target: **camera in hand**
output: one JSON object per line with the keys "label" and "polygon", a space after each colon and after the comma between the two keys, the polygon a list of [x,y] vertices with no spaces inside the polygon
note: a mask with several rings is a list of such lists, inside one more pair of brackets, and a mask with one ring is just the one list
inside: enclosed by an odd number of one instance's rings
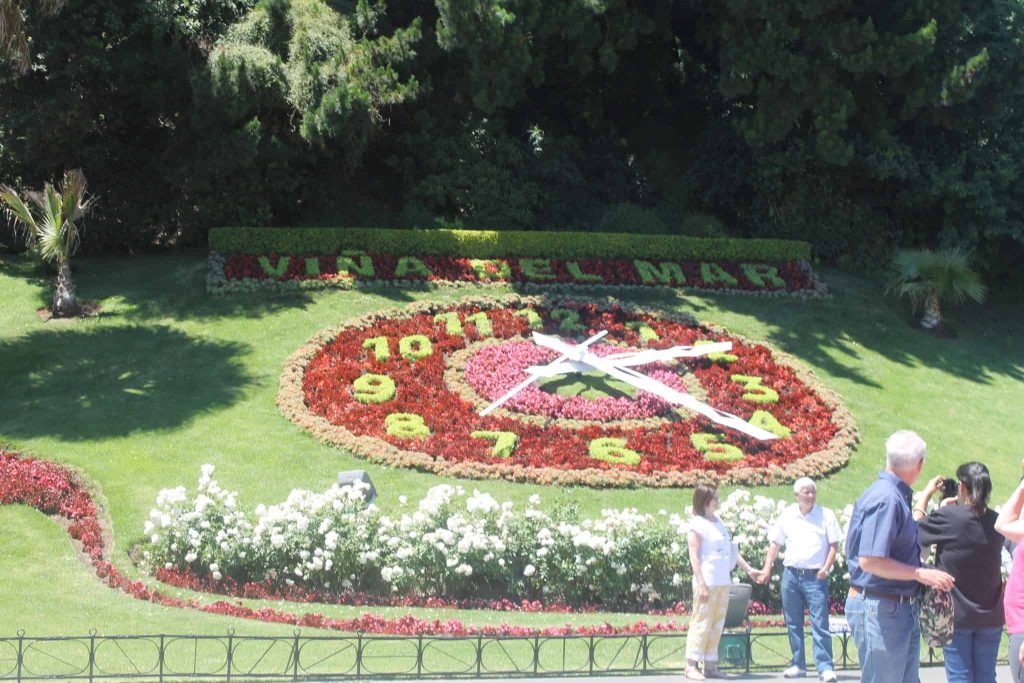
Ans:
{"label": "camera in hand", "polygon": [[957,497],[959,492],[959,483],[956,477],[948,477],[943,480],[942,495],[943,499],[953,497]]}

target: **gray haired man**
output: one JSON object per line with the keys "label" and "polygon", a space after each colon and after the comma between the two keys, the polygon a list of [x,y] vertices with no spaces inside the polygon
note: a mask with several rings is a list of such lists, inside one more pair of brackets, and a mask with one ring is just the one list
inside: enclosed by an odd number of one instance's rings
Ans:
{"label": "gray haired man", "polygon": [[832,641],[829,629],[829,601],[828,580],[836,555],[841,533],[834,511],[816,505],[816,485],[812,479],[804,477],[795,482],[793,488],[796,502],[785,509],[769,532],[770,545],[763,570],[762,583],[767,581],[772,567],[781,547],[785,546],[784,568],[781,585],[782,604],[793,658],[790,666],[783,675],[788,679],[806,675],[806,662],[804,632],[804,610],[809,610],[816,669],[821,680],[830,683],[837,680],[833,665]]}
{"label": "gray haired man", "polygon": [[944,571],[921,567],[921,549],[918,527],[911,514],[912,486],[920,476],[925,461],[926,444],[914,431],[902,430],[892,434],[886,442],[886,468],[856,502],[846,540],[846,551],[850,574],[850,592],[846,602],[846,614],[862,667],[862,681],[869,683],[919,683],[920,607],[918,600],[919,583],[947,592],[953,587],[954,578]]}

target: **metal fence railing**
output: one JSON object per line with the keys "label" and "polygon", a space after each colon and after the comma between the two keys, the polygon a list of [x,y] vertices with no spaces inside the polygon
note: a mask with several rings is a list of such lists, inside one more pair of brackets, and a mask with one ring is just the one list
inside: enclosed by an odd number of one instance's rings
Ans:
{"label": "metal fence railing", "polygon": [[[29,637],[20,631],[17,636],[0,638],[0,681],[84,681],[101,683],[116,681],[163,682],[180,681],[255,681],[270,682],[363,679],[525,677],[624,674],[678,674],[684,669],[686,633],[591,636],[479,636],[465,637],[361,635],[302,635],[297,631],[291,636],[243,636],[230,631],[225,635],[89,635],[77,637]],[[722,668],[740,671],[782,669],[790,664],[790,651],[786,631],[726,631],[720,649]],[[833,634],[835,666],[840,669],[858,669],[856,650],[848,633]],[[941,664],[941,650],[922,649],[922,664]],[[1005,661],[1005,641],[1001,658]]]}

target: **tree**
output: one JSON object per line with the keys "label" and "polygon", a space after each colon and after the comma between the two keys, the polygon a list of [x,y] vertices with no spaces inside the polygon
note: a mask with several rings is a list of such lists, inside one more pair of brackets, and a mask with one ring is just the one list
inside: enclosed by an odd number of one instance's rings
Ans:
{"label": "tree", "polygon": [[8,186],[0,186],[0,199],[7,204],[10,217],[25,230],[27,243],[36,250],[45,261],[55,264],[58,270],[56,285],[53,296],[52,312],[55,317],[71,317],[78,314],[79,309],[70,267],[70,259],[77,249],[80,241],[78,223],[92,208],[95,198],[87,196],[85,175],[79,168],[65,173],[59,189],[48,183],[41,192],[27,191],[25,195],[36,208],[35,216],[17,191]]}
{"label": "tree", "polygon": [[[18,0],[0,0],[0,53],[8,56],[21,73],[26,73],[30,65],[30,57],[27,34],[24,26],[23,11]],[[53,15],[59,12],[65,4],[67,0],[39,0],[38,5],[44,15]]]}
{"label": "tree", "polygon": [[921,327],[930,331],[935,330],[942,321],[940,305],[947,300],[957,304],[970,300],[980,303],[985,300],[986,290],[979,277],[971,268],[965,255],[958,249],[935,251],[927,249],[900,250],[893,261],[894,277],[888,288],[898,295],[910,298],[915,307],[923,302],[925,314],[921,321]]}

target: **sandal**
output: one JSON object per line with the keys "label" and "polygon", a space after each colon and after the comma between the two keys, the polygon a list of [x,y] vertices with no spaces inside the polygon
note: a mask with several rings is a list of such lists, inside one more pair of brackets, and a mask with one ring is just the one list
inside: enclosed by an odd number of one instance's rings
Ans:
{"label": "sandal", "polygon": [[710,679],[728,679],[729,676],[718,669],[717,665],[710,665],[705,664],[703,678]]}
{"label": "sandal", "polygon": [[691,680],[705,680],[705,676],[697,667],[691,666],[687,666],[685,670],[685,678]]}

